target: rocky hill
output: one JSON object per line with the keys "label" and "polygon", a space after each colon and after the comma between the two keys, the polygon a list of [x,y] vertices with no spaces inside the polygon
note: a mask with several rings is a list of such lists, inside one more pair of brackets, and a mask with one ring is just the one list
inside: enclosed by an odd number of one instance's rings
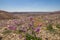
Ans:
{"label": "rocky hill", "polygon": [[17,18],[17,17],[10,13],[5,11],[1,11],[0,9],[0,19],[12,19]]}

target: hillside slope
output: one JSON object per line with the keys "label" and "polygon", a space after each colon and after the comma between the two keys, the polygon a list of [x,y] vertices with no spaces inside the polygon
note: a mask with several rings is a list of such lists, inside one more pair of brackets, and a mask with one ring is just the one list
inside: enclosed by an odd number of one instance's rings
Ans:
{"label": "hillside slope", "polygon": [[10,13],[5,11],[0,11],[0,19],[12,19],[17,18],[17,17]]}

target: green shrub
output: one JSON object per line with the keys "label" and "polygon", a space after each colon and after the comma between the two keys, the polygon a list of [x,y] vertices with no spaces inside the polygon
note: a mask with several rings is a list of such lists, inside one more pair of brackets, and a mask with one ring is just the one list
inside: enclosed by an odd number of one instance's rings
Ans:
{"label": "green shrub", "polygon": [[36,37],[29,34],[26,34],[26,40],[42,40],[42,38]]}
{"label": "green shrub", "polygon": [[51,32],[55,32],[55,29],[53,29],[52,24],[48,24],[47,29],[47,30]]}
{"label": "green shrub", "polygon": [[60,24],[58,24],[57,23],[56,28],[60,29]]}
{"label": "green shrub", "polygon": [[1,33],[3,34],[8,34],[12,32],[10,30],[6,30]]}

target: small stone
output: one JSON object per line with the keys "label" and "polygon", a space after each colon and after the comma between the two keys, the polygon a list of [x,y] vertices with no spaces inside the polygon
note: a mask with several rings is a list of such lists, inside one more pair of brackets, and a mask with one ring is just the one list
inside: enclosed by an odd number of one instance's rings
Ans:
{"label": "small stone", "polygon": [[48,38],[44,38],[47,40],[48,40]]}
{"label": "small stone", "polygon": [[2,37],[0,37],[0,40],[2,40]]}

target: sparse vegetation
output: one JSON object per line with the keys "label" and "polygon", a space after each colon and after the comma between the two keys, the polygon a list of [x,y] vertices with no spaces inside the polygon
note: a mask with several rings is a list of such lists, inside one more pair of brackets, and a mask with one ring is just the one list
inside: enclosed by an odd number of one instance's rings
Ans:
{"label": "sparse vegetation", "polygon": [[47,29],[48,31],[53,32],[55,31],[55,28],[54,30],[52,24],[48,24]]}
{"label": "sparse vegetation", "polygon": [[[28,14],[17,14],[15,13],[15,14],[13,14],[14,15],[14,17],[17,16],[18,18],[15,19],[13,18],[12,20],[10,17],[9,19],[2,19],[2,20],[0,20],[0,24],[2,24],[2,25],[0,25],[0,36],[3,36],[3,38],[2,39],[5,40],[7,38],[9,39],[10,38],[10,40],[13,40],[14,39],[15,40],[16,39],[16,40],[24,40],[24,37],[26,40],[45,40],[46,39],[46,40],[49,40],[49,39],[52,40],[52,39],[55,40],[54,38],[56,38],[58,40],[60,39],[60,36],[59,36],[60,35],[60,24],[58,24],[60,22],[60,19],[58,19],[57,17],[58,17],[57,15],[59,15],[60,16],[60,14],[55,14],[53,13],[53,15],[52,14],[38,14],[37,15],[32,12],[33,14],[30,14],[28,13]],[[0,17],[0,19],[2,18],[5,18],[5,16],[3,17],[3,15],[1,14],[2,16]],[[53,37],[52,34],[56,34]],[[56,29],[55,29],[55,26],[56,26]],[[49,33],[52,33],[52,34],[49,34]],[[55,21],[57,21],[57,23]],[[6,30],[5,28],[7,28]],[[46,28],[46,30],[44,28]],[[48,33],[46,33],[48,31]],[[8,34],[7,36],[6,34]],[[50,19],[52,19],[50,20]],[[52,23],[54,23],[52,24]],[[55,24],[57,24],[55,25]],[[9,36],[9,35],[11,35]],[[8,13],[9,14],[9,13]],[[5,15],[6,15],[6,14]],[[11,14],[12,15],[12,14]],[[33,14],[34,14],[34,15]],[[7,16],[6,16],[7,17]],[[19,18],[19,19],[18,19]],[[57,19],[56,18],[57,18]],[[56,19],[56,20],[55,19]],[[45,21],[46,20],[46,21]],[[54,26],[53,25],[54,25]],[[5,36],[4,36],[5,35]],[[56,36],[57,35],[57,36]],[[21,37],[22,36],[22,37]],[[4,39],[3,38],[4,38]],[[59,39],[58,39],[59,38]]]}
{"label": "sparse vegetation", "polygon": [[26,40],[42,40],[42,38],[36,37],[29,34],[26,34]]}
{"label": "sparse vegetation", "polygon": [[8,34],[9,34],[13,31],[9,30],[6,30],[1,33],[5,35]]}
{"label": "sparse vegetation", "polygon": [[56,26],[59,30],[60,28],[60,24],[56,24]]}

